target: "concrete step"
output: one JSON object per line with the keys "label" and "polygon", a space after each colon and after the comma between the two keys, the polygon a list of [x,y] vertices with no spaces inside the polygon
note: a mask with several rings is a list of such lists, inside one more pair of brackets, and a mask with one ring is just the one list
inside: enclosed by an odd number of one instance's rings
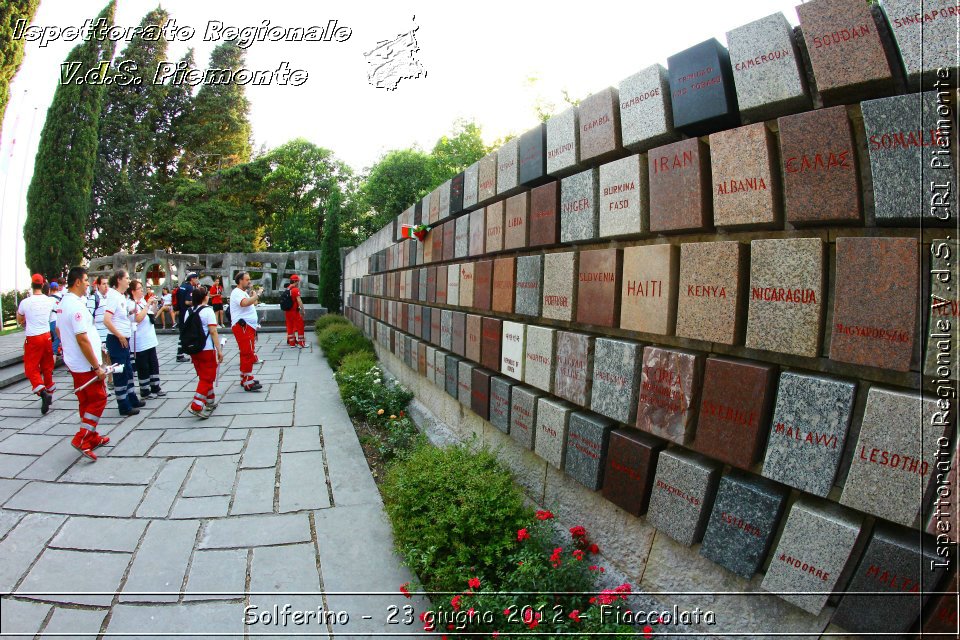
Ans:
{"label": "concrete step", "polygon": [[17,383],[25,379],[24,369],[22,363],[22,356],[21,361],[13,364],[9,364],[5,366],[0,366],[0,388],[4,388]]}

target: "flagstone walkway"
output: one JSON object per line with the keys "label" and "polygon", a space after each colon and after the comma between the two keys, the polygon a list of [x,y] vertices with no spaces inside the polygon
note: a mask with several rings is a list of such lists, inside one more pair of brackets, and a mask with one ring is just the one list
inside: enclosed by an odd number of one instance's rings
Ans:
{"label": "flagstone walkway", "polygon": [[150,400],[139,416],[123,419],[110,401],[100,431],[112,439],[95,464],[80,457],[68,442],[78,427],[77,407],[65,369],[57,369],[58,391],[51,411],[43,417],[25,381],[0,389],[0,631],[20,637],[203,637],[206,633],[231,634],[216,637],[363,637],[378,633],[417,633],[425,601],[400,597],[397,587],[412,577],[393,553],[390,529],[377,490],[325,359],[316,348],[289,349],[284,334],[263,334],[259,346],[260,363],[254,372],[264,385],[259,393],[246,393],[239,387],[238,352],[231,337],[217,390],[222,402],[211,419],[201,421],[185,412],[197,381],[191,364],[175,363],[175,338],[162,335],[159,352],[165,398]]}

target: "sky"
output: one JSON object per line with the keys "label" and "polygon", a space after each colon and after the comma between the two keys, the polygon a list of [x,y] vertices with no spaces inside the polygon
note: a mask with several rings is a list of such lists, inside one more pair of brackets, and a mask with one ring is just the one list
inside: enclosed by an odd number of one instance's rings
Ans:
{"label": "sky", "polygon": [[[667,57],[712,37],[726,45],[726,31],[781,11],[792,25],[797,25],[796,0],[739,0],[735,4],[708,0],[684,0],[674,3],[592,1],[573,3],[489,0],[459,3],[424,1],[367,2],[360,0],[345,3],[274,0],[267,2],[222,0],[119,0],[115,24],[132,28],[159,3],[179,26],[195,30],[192,40],[168,42],[168,57],[174,64],[189,47],[194,47],[197,66],[205,70],[212,50],[230,27],[278,26],[288,28],[326,25],[333,20],[350,31],[343,42],[255,42],[246,49],[246,68],[273,71],[283,63],[308,75],[301,85],[246,86],[255,147],[270,149],[298,136],[329,149],[359,173],[388,151],[417,145],[427,151],[462,118],[480,123],[487,144],[505,135],[522,133],[537,124],[535,105],[538,100],[563,109],[562,90],[574,98],[583,98],[658,62],[666,67]],[[13,83],[0,137],[0,291],[27,286],[30,277],[24,262],[22,228],[26,213],[26,192],[30,183],[40,133],[59,78],[60,63],[79,41],[60,38],[41,47],[39,41],[26,42],[24,62]],[[393,92],[370,85],[365,52],[414,28],[426,77],[402,80]],[[42,0],[32,25],[48,29],[78,26],[97,15],[107,0]],[[122,59],[125,41],[117,42],[117,56]]]}

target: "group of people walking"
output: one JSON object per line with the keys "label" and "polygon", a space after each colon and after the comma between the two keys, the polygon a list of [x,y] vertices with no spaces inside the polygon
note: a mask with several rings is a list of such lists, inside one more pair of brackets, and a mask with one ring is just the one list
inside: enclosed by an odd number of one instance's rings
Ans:
{"label": "group of people walking", "polygon": [[[46,414],[53,402],[54,339],[60,341],[64,362],[72,377],[78,401],[81,426],[71,443],[84,457],[96,461],[95,449],[110,441],[97,430],[108,399],[107,381],[110,377],[120,416],[137,415],[148,399],[164,397],[157,352],[158,340],[154,324],[167,306],[176,310],[180,334],[176,361],[186,362],[188,354],[199,379],[188,412],[204,420],[217,408],[215,384],[223,359],[225,338],[221,340],[218,329],[223,328],[223,287],[220,279],[209,289],[198,284],[198,275],[192,272],[170,298],[159,297],[122,269],[108,277],[97,276],[92,284],[84,267],[72,267],[66,278],[66,290],[58,301],[44,294],[45,279],[37,273],[31,279],[32,295],[24,299],[18,307],[17,320],[26,327],[24,367],[33,392],[41,401],[41,414]],[[257,392],[263,385],[253,376],[253,365],[259,362],[255,349],[260,325],[255,306],[260,300],[260,290],[250,290],[250,274],[242,271],[235,276],[235,287],[229,296],[230,327],[238,346],[241,387],[248,392]],[[298,286],[299,278],[293,274],[288,290],[293,304],[286,311],[288,344],[295,347],[304,347],[303,305]],[[133,374],[135,369],[139,383],[139,397]]]}

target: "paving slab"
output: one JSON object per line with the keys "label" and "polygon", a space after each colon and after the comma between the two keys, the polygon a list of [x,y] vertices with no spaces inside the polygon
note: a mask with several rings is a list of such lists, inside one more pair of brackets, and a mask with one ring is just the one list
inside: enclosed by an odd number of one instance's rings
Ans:
{"label": "paving slab", "polygon": [[235,494],[230,510],[230,515],[237,515],[263,513],[273,513],[276,478],[276,473],[273,467],[261,469],[244,469],[239,471]]}
{"label": "paving slab", "polygon": [[102,485],[92,492],[89,485],[61,483],[31,482],[6,503],[6,508],[54,513],[81,515],[127,517],[132,516],[144,493],[143,486],[120,486]]}
{"label": "paving slab", "polygon": [[285,453],[311,451],[318,451],[322,449],[320,439],[320,430],[319,426],[304,426],[306,427],[287,428],[283,429],[283,441],[281,451]]}
{"label": "paving slab", "polygon": [[[134,558],[120,598],[120,602],[177,602],[200,525],[200,521],[184,521],[180,522],[159,520],[151,523],[142,543]],[[148,594],[135,592],[167,592]]]}
{"label": "paving slab", "polygon": [[[148,629],[155,634],[160,633],[181,634],[188,628],[189,633],[204,634],[217,634],[218,638],[238,640],[244,637],[243,619],[244,615],[243,603],[203,602],[190,604],[149,606],[120,604],[113,608],[112,615],[107,628],[107,634],[134,636]],[[226,635],[233,632],[237,635]]]}
{"label": "paving slab", "polygon": [[199,549],[254,547],[268,545],[289,544],[299,542],[308,542],[311,538],[308,518],[305,513],[258,516],[243,516],[209,522],[199,543]]}
{"label": "paving slab", "polygon": [[145,520],[108,518],[95,518],[75,516],[70,518],[50,543],[51,547],[81,550],[90,550],[124,552],[130,553],[134,552],[149,522]]}
{"label": "paving slab", "polygon": [[2,598],[0,602],[0,618],[3,622],[2,632],[5,634],[20,633],[26,634],[23,636],[15,636],[13,637],[33,638],[35,633],[39,630],[50,611],[51,605],[7,598]]}
{"label": "paving slab", "polygon": [[185,497],[201,497],[221,495],[231,495],[236,475],[236,470],[239,460],[237,456],[209,458],[199,459],[193,469],[182,494]]}
{"label": "paving slab", "polygon": [[[241,597],[245,590],[248,549],[230,549],[228,550],[219,550],[197,551],[192,560],[188,579],[184,593],[184,601],[203,600],[220,600]],[[208,592],[231,592],[217,595]]]}
{"label": "paving slab", "polygon": [[[34,598],[52,601],[95,606],[109,606],[113,599],[113,593],[119,588],[121,580],[130,560],[130,554],[125,554],[52,549],[46,549],[19,586],[18,592],[25,593]],[[106,592],[94,596],[89,592]]]}
{"label": "paving slab", "polygon": [[181,458],[167,461],[164,465],[156,479],[148,490],[136,512],[137,517],[166,517],[184,482],[195,460],[188,458]]}
{"label": "paving slab", "polygon": [[100,609],[78,609],[62,607],[56,607],[50,620],[44,628],[44,632],[38,637],[45,639],[61,638],[71,635],[94,638],[98,636],[107,611]]}
{"label": "paving slab", "polygon": [[327,489],[322,454],[316,451],[309,452],[285,453],[281,455],[279,502],[280,513],[305,509],[317,509],[331,506]]}
{"label": "paving slab", "polygon": [[41,552],[45,543],[49,540],[64,522],[66,518],[60,515],[44,514],[28,514],[19,523],[0,544],[0,590],[7,591],[11,590]]}

